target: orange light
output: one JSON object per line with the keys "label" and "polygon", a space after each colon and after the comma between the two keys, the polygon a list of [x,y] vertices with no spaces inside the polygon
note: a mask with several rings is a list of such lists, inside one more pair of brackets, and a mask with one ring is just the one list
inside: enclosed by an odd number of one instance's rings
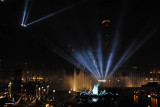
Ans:
{"label": "orange light", "polygon": [[145,78],[145,80],[148,80],[148,78]]}
{"label": "orange light", "polygon": [[150,81],[153,81],[153,78],[150,78]]}
{"label": "orange light", "polygon": [[110,20],[103,20],[102,23],[103,24],[107,22],[110,22]]}

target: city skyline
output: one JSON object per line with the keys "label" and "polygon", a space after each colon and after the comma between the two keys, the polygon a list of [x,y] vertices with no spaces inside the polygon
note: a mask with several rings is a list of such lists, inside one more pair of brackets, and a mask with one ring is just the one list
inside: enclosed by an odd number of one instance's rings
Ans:
{"label": "city skyline", "polygon": [[158,107],[160,104],[160,60],[160,44],[159,40],[160,30],[160,20],[159,10],[160,12],[159,2],[147,0],[143,1],[135,0],[124,0],[120,1],[104,0],[22,0],[0,0],[0,11],[1,15],[0,20],[0,106],[11,107],[79,107],[87,106],[88,107],[133,107]]}
{"label": "city skyline", "polygon": [[[115,33],[119,33],[120,41],[118,45],[119,50],[116,54],[120,54],[124,53],[120,50],[125,50],[130,43],[135,40],[143,41],[144,37],[154,29],[158,29],[133,55],[129,58],[125,64],[130,65],[147,65],[160,66],[159,60],[159,55],[160,51],[158,47],[159,45],[158,38],[159,32],[158,7],[156,3],[147,1],[146,2],[130,1],[120,1],[116,3],[109,1],[95,1],[93,2],[84,0],[82,3],[57,15],[51,17],[40,22],[35,23],[31,26],[25,27],[19,26],[22,19],[25,2],[17,0],[15,1],[4,1],[4,3],[1,3],[1,12],[5,14],[1,18],[1,48],[1,60],[8,65],[22,65],[26,63],[30,63],[33,65],[54,65],[64,63],[70,65],[72,65],[55,53],[50,50],[51,46],[49,42],[57,48],[62,50],[68,53],[68,49],[66,46],[70,48],[76,47],[77,48],[88,46],[88,43],[94,47],[97,42],[96,34],[100,33],[104,36],[103,26],[101,23],[102,20],[107,19],[111,20],[110,36],[112,41]],[[47,1],[42,7],[43,1],[36,2],[38,1],[33,2],[28,19],[30,21],[46,15],[51,13],[62,9],[71,4],[78,3],[70,0],[70,3],[62,0],[63,4],[57,1]],[[120,27],[119,32],[117,32],[118,25]],[[54,4],[55,8],[51,5]]]}

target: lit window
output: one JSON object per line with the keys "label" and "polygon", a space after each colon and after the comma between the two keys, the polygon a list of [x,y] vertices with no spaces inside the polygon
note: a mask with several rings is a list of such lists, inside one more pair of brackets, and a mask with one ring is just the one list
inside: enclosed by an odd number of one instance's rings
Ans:
{"label": "lit window", "polygon": [[150,81],[153,81],[153,78],[150,78]]}
{"label": "lit window", "polygon": [[145,78],[145,80],[148,80],[148,78]]}

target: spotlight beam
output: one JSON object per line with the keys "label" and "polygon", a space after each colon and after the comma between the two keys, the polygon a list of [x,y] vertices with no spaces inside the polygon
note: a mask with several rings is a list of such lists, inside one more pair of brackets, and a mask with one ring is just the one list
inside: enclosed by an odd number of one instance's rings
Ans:
{"label": "spotlight beam", "polygon": [[153,34],[157,31],[157,28],[155,29],[150,33],[148,34],[146,38],[142,39],[144,40],[140,42],[136,45],[135,46],[136,42],[132,43],[128,49],[120,59],[112,71],[109,75],[108,78],[123,64],[124,63],[139,49]]}
{"label": "spotlight beam", "polygon": [[48,46],[47,44],[47,48],[53,52],[57,54],[72,64],[77,67],[81,69],[85,69],[80,65],[79,64],[79,63],[65,52],[59,48],[55,46],[52,42],[45,37],[43,37],[45,41],[50,45]]}
{"label": "spotlight beam", "polygon": [[[97,76],[97,78],[100,78],[100,74],[99,73],[95,68],[93,62],[93,61],[89,55],[88,53],[87,55],[87,53],[84,49],[81,54],[80,52],[81,58],[83,58],[83,60],[87,63],[87,67],[88,66],[92,69],[89,71],[93,73],[94,72]],[[82,63],[83,63],[83,62],[82,61]],[[84,66],[85,66],[85,65],[84,64]]]}
{"label": "spotlight beam", "polygon": [[105,69],[105,78],[106,78],[112,66],[112,64],[114,60],[117,48],[117,45],[119,41],[118,42],[119,38],[121,29],[121,27],[124,21],[124,12],[126,11],[120,11],[122,12],[120,16],[119,15],[118,23],[116,27],[116,30],[114,35],[114,39],[112,40],[114,40],[111,48],[111,52],[108,58],[107,65]]}
{"label": "spotlight beam", "polygon": [[[87,59],[86,61],[86,58],[85,53],[83,57],[82,53],[78,52],[78,50],[73,51],[73,53],[77,52],[76,53],[75,55],[77,56],[72,55],[72,56],[69,55],[65,52],[59,48],[58,48],[49,40],[45,37],[42,37],[47,41],[45,42],[49,43],[49,47],[47,44],[47,48],[48,48],[53,52],[57,54],[72,64],[77,67],[81,69],[86,71],[87,70],[89,72],[98,80],[100,78],[96,75],[98,75],[91,65]],[[88,56],[87,57],[88,59]]]}
{"label": "spotlight beam", "polygon": [[26,14],[28,5],[28,0],[26,0],[25,4],[25,8],[23,14],[23,16],[21,24],[22,26],[26,24],[24,23],[26,18]]}
{"label": "spotlight beam", "polygon": [[109,57],[106,68],[105,75],[105,79],[107,75],[111,65],[113,57],[113,53],[110,53]]}
{"label": "spotlight beam", "polygon": [[128,56],[127,59],[131,57],[144,43],[157,31],[157,28],[155,29],[146,36],[146,38],[142,39],[144,40],[139,42],[139,43],[134,49]]}
{"label": "spotlight beam", "polygon": [[73,57],[85,67],[86,67],[87,70],[91,73],[97,77],[95,78],[98,78],[99,80],[100,76],[96,70],[95,69],[92,63],[91,62],[90,58],[89,57],[85,51],[83,49],[80,53],[78,50],[74,50],[76,51],[73,51]]}
{"label": "spotlight beam", "polygon": [[103,62],[102,58],[103,60],[102,51],[102,47],[100,34],[98,38],[99,43],[98,43],[97,56],[99,68],[101,74],[101,78],[105,78],[103,76]]}
{"label": "spotlight beam", "polygon": [[[69,6],[56,12],[50,14],[46,16],[40,18],[27,24],[26,22],[27,22],[31,7],[30,5],[30,7],[28,11],[29,12],[27,12],[29,1],[30,0],[26,0],[25,4],[24,13],[23,11],[23,16],[21,24],[21,26],[26,27],[30,25],[41,21],[55,15],[67,10],[72,8],[81,3],[77,3]],[[31,5],[32,5],[32,4],[31,3]]]}
{"label": "spotlight beam", "polygon": [[86,58],[85,56],[85,59],[88,58],[88,62],[92,69],[93,71],[94,69],[94,73],[95,71],[97,75],[100,79],[101,77],[101,76],[98,69],[97,70],[97,66],[92,52],[87,53],[89,54],[85,53]]}
{"label": "spotlight beam", "polygon": [[115,35],[114,42],[113,43],[111,52],[109,56],[106,68],[105,73],[105,78],[106,78],[110,69],[112,65],[112,61],[113,62],[116,51],[117,46],[118,42],[118,30]]}
{"label": "spotlight beam", "polygon": [[[76,57],[77,61],[81,63],[88,71],[96,77],[98,77],[95,75],[97,75],[95,71],[94,70],[83,57],[84,56],[82,56],[79,54],[77,54]],[[80,58],[80,59],[79,60],[79,58]]]}
{"label": "spotlight beam", "polygon": [[70,9],[76,6],[74,5],[70,5],[72,6],[69,6],[56,12],[52,13],[48,15],[38,19],[38,20],[33,21],[25,25],[28,26],[32,24],[39,22],[48,18],[60,13]]}
{"label": "spotlight beam", "polygon": [[102,77],[101,73],[99,72],[97,64],[93,54],[92,50],[91,48],[89,52],[88,50],[88,55],[90,59],[90,61],[97,73],[98,73],[99,77]]}
{"label": "spotlight beam", "polygon": [[65,54],[67,53],[62,50],[58,48],[54,49],[56,48],[52,48],[51,50],[56,53],[69,62],[75,66],[83,70],[84,70],[84,66],[83,68],[77,61],[67,54]]}
{"label": "spotlight beam", "polygon": [[26,25],[28,18],[32,5],[32,1],[31,4],[31,6],[30,6],[25,19],[24,24]]}
{"label": "spotlight beam", "polygon": [[114,67],[114,68],[110,74],[109,73],[108,79],[120,66],[121,65],[127,60],[126,58],[133,49],[135,45],[135,42],[133,42],[129,47],[127,50],[126,52],[125,50],[125,53],[123,55]]}
{"label": "spotlight beam", "polygon": [[[123,64],[139,49],[151,36],[157,30],[155,29],[144,38],[143,41],[138,42],[136,41],[132,42],[132,44],[131,44],[120,58],[114,67],[111,72],[109,72],[111,68],[111,67],[115,54],[116,51],[118,38],[115,38],[112,47],[111,53],[108,58],[108,62],[107,63],[106,68],[103,72],[103,62],[102,53],[101,44],[101,40],[99,37],[98,47],[95,53],[94,52],[91,47],[88,48],[90,49],[86,51],[85,48],[83,48],[80,50],[76,49],[72,49],[72,54],[70,55],[68,54],[64,51],[56,47],[55,46],[54,44],[47,39],[48,43],[50,43],[52,46],[51,50],[56,53],[69,62],[75,66],[76,66],[81,69],[87,71],[95,77],[96,79],[101,81],[102,80],[109,79],[112,74],[117,71],[118,68]],[[96,58],[97,56],[97,60]]]}

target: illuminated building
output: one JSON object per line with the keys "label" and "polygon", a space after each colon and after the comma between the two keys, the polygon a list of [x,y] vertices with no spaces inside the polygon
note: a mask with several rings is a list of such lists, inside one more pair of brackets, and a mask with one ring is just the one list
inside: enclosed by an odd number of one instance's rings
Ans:
{"label": "illuminated building", "polygon": [[105,56],[109,54],[110,52],[109,48],[110,50],[109,46],[110,38],[109,32],[109,28],[110,20],[103,20],[102,23],[104,25],[105,29],[105,35],[103,39],[104,41],[103,40],[104,44],[104,54]]}
{"label": "illuminated building", "polygon": [[37,82],[44,81],[44,76],[41,75],[44,75],[35,71],[31,71],[27,70],[28,71],[23,71],[22,74],[22,81],[25,82],[30,82],[28,81]]}
{"label": "illuminated building", "polygon": [[[123,67],[118,71],[113,74],[108,80],[99,80],[100,84],[101,84],[100,87],[141,87],[141,85],[147,84],[149,82],[155,82],[160,83],[159,81],[160,79],[160,70],[154,70],[156,69],[149,71],[151,70],[145,69],[142,67]],[[73,90],[76,91],[80,91],[85,88],[89,90],[90,90],[94,87],[92,86],[98,81],[91,78],[93,77],[89,75],[83,71],[80,71],[74,70],[73,81]]]}
{"label": "illuminated building", "polygon": [[156,69],[150,70],[143,70],[143,68],[135,69],[134,70],[131,66],[131,70],[130,68],[122,69],[117,72],[116,72],[110,77],[108,81],[106,81],[106,87],[141,87],[141,85],[147,84],[149,82],[155,82],[160,83],[160,70]]}

